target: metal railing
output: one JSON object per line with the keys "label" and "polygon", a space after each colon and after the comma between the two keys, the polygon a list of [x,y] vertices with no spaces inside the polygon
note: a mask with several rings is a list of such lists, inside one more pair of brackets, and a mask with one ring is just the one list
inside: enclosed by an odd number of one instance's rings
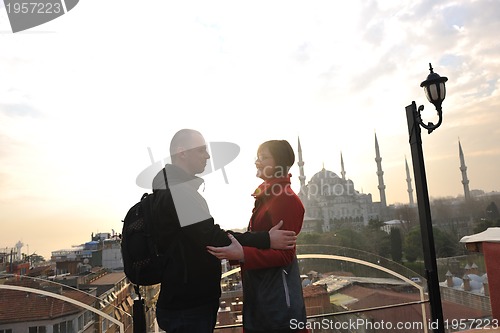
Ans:
{"label": "metal railing", "polygon": [[[419,294],[420,300],[353,310],[343,308],[333,312],[330,310],[326,313],[311,315],[307,317],[308,321],[315,321],[330,318],[339,318],[343,316],[357,316],[376,310],[389,310],[409,306],[420,305],[422,310],[422,330],[427,333],[427,315],[425,305],[429,301],[425,299],[424,287],[425,283],[419,284],[410,279],[419,275],[401,265],[382,257],[358,250],[347,248],[325,245],[298,245],[297,250],[297,257],[299,261],[299,266],[309,266],[308,262],[318,267],[318,259],[323,267],[331,267],[331,263],[326,266],[324,261],[333,262],[338,266],[348,269],[352,269],[354,264],[371,270],[371,275],[376,275],[376,271],[385,276],[390,276],[402,281],[407,285],[416,288]],[[0,284],[0,289],[8,289],[34,293],[63,300],[87,310],[91,311],[117,325],[120,332],[124,332],[124,324],[116,318],[96,308],[63,295],[44,290],[20,286]],[[233,324],[216,326],[216,331],[223,332],[239,328],[243,325],[239,322]],[[102,303],[102,299],[79,289],[52,281],[49,282],[84,293],[95,298],[98,305]],[[240,268],[236,268],[222,274],[221,281],[239,273]],[[122,308],[109,304],[105,304],[114,308],[124,316],[131,317],[131,313],[125,312]],[[48,280],[31,277],[23,276],[21,277],[48,282]],[[145,300],[154,308],[155,299]],[[156,322],[152,328],[154,332],[160,332]],[[9,274],[0,274],[5,277],[15,275]]]}
{"label": "metal railing", "polygon": [[[381,261],[388,264],[389,260],[369,253],[353,249],[343,248],[332,246],[313,246],[316,247],[321,247],[332,252],[338,251],[346,254],[348,253],[354,257],[332,254],[316,253],[300,254],[296,255],[298,259],[320,259],[333,260],[357,264],[372,268],[388,274],[401,280],[417,289],[420,297],[420,301],[407,302],[361,309],[340,311],[307,316],[308,320],[318,319],[353,314],[360,314],[376,310],[387,310],[406,306],[421,305],[422,315],[421,328],[426,333],[428,332],[427,316],[425,306],[429,302],[425,297],[424,288],[419,284],[410,279],[411,276],[416,276],[417,274],[403,266],[393,262],[387,266],[392,266],[392,269],[380,265]],[[241,327],[241,322],[236,324],[216,326],[216,329],[223,331],[229,329]],[[222,280],[240,272],[239,267],[222,274]],[[298,246],[298,252],[303,252]],[[303,251],[306,247],[302,247]],[[393,270],[398,268],[398,271]],[[365,259],[358,259],[360,257]]]}

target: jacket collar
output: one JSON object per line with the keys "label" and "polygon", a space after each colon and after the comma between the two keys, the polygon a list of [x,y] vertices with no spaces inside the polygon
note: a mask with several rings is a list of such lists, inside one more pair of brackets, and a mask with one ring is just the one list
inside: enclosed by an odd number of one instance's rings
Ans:
{"label": "jacket collar", "polygon": [[[168,185],[170,186],[177,185],[185,183],[188,184],[197,190],[204,181],[202,178],[188,174],[182,169],[172,164],[167,164],[164,169],[166,170]],[[165,189],[165,182],[163,169],[158,172],[153,181],[153,189]]]}
{"label": "jacket collar", "polygon": [[268,196],[273,193],[273,186],[283,186],[283,187],[291,184],[290,178],[293,175],[289,174],[286,177],[274,178],[266,180],[261,184],[257,187],[257,188],[252,194],[252,196],[256,198],[256,199],[261,197]]}

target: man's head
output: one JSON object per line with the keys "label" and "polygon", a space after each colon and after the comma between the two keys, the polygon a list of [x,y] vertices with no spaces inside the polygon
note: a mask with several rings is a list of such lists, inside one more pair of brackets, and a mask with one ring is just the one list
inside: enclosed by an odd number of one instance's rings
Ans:
{"label": "man's head", "polygon": [[170,153],[173,164],[181,168],[189,174],[194,176],[195,175],[203,172],[206,166],[207,161],[210,157],[210,156],[207,150],[206,143],[201,133],[195,130],[189,129],[182,129],[173,136],[170,146]]}

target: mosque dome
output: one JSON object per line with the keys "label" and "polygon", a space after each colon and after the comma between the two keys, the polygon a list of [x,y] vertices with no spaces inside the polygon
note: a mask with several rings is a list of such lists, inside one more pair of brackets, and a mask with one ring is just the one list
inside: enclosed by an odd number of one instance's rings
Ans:
{"label": "mosque dome", "polygon": [[323,168],[322,170],[318,172],[311,178],[310,182],[316,182],[322,180],[329,180],[342,179],[334,172]]}

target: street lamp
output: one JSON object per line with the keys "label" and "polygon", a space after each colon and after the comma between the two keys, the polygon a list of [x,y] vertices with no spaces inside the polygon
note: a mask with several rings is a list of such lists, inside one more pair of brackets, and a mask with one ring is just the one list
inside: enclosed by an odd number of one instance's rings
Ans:
{"label": "street lamp", "polygon": [[433,72],[432,64],[429,64],[430,73],[425,81],[422,82],[420,86],[424,88],[428,100],[435,106],[439,119],[435,125],[431,122],[424,124],[421,117],[421,112],[424,108],[423,104],[417,108],[415,101],[406,108],[406,112],[409,134],[409,141],[411,149],[412,159],[415,181],[419,218],[423,249],[425,269],[428,288],[429,299],[431,311],[432,325],[434,332],[444,333],[444,327],[443,314],[440,293],[433,233],[429,199],[422,146],[421,133],[420,126],[426,129],[429,134],[441,125],[442,121],[442,110],[441,105],[446,95],[445,83],[448,79]]}

